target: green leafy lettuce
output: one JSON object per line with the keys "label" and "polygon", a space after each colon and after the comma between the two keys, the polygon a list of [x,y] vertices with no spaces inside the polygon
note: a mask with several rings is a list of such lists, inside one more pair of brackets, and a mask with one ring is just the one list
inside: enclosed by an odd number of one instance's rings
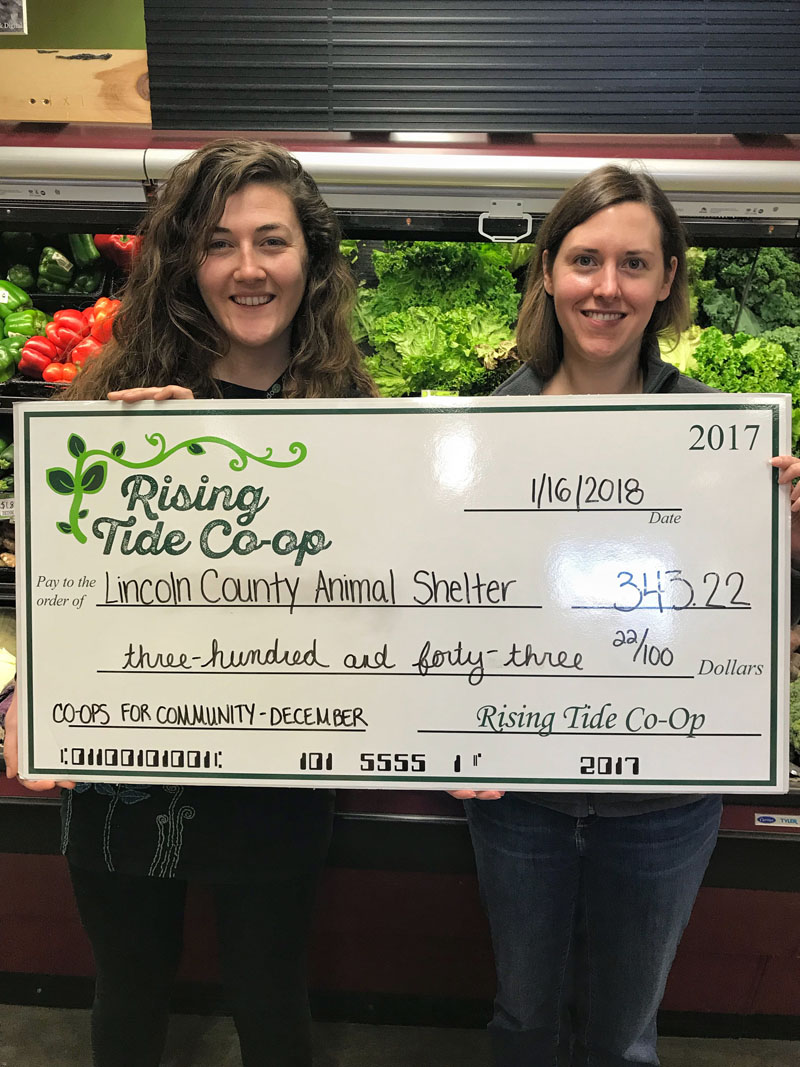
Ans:
{"label": "green leafy lettuce", "polygon": [[665,335],[659,337],[658,342],[662,359],[675,365],[681,373],[694,377],[695,368],[694,351],[700,340],[703,331],[697,326],[693,326],[679,335],[677,342],[672,338]]}
{"label": "green leafy lettuce", "polygon": [[760,335],[762,340],[766,340],[773,341],[781,345],[790,357],[795,365],[800,367],[800,326],[784,326],[766,331]]}
{"label": "green leafy lettuce", "polygon": [[513,353],[513,328],[520,298],[510,269],[513,255],[507,245],[417,242],[411,243],[387,242],[385,251],[373,251],[373,263],[378,282],[376,289],[360,289],[353,327],[354,337],[370,351],[365,361],[383,396],[398,396],[417,393],[424,389],[452,390],[469,395],[488,393],[518,366]]}
{"label": "green leafy lettuce", "polygon": [[790,684],[790,742],[796,754],[798,760],[800,760],[800,678]]}
{"label": "green leafy lettuce", "polygon": [[800,433],[800,370],[779,343],[739,332],[732,336],[712,327],[703,331],[693,351],[694,367],[690,375],[715,388],[728,392],[790,393],[792,397],[793,419],[793,444]]}

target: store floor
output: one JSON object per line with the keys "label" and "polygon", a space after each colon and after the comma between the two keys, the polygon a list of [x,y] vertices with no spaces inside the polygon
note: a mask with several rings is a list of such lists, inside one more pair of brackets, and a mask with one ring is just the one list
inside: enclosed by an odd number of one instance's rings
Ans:
{"label": "store floor", "polygon": [[[486,1036],[483,1031],[346,1024],[317,1024],[315,1067],[430,1067],[488,1067]],[[88,1067],[88,1011],[0,1005],[0,1067]],[[800,1060],[800,1042],[787,1041],[690,1039],[670,1037],[661,1040],[660,1053],[663,1067],[796,1067]],[[162,1067],[242,1067],[234,1030],[229,1018],[201,1016],[177,1016],[172,1023],[168,1053]]]}

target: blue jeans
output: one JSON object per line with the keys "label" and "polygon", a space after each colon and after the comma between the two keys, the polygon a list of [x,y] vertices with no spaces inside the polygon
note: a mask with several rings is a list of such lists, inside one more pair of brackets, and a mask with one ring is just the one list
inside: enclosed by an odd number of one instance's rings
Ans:
{"label": "blue jeans", "polygon": [[656,1016],[670,968],[716,840],[721,812],[721,798],[711,797],[669,809],[631,816],[574,818],[509,794],[497,801],[467,801],[465,805],[475,851],[482,899],[488,914],[498,978],[494,1015],[489,1027],[495,1067],[642,1067],[656,1065]]}

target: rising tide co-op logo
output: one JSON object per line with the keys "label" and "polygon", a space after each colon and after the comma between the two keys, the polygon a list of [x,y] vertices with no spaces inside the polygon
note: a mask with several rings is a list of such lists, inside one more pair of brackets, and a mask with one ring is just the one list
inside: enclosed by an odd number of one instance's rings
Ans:
{"label": "rising tide co-op logo", "polygon": [[[273,449],[269,447],[259,456],[224,438],[215,436],[192,437],[170,447],[161,433],[145,434],[144,440],[156,453],[139,461],[129,459],[125,442],[119,441],[109,450],[88,447],[83,438],[73,432],[67,440],[67,451],[74,460],[74,470],[54,466],[45,471],[46,482],[52,491],[71,500],[67,519],[56,523],[57,530],[84,545],[89,539],[81,523],[90,518],[90,507],[84,507],[85,499],[99,494],[106,484],[110,462],[132,472],[122,480],[121,493],[129,517],[97,516],[91,523],[90,534],[103,541],[103,555],[116,551],[124,555],[183,555],[193,544],[185,530],[175,528],[167,530],[163,512],[217,512],[204,526],[198,541],[202,553],[211,558],[222,558],[232,552],[242,556],[267,546],[280,556],[294,556],[294,564],[300,566],[306,555],[315,555],[332,545],[321,529],[300,531],[281,529],[264,538],[250,526],[270,500],[264,486],[210,485],[206,473],[193,488],[174,481],[171,474],[147,474],[181,452],[200,461],[210,447],[220,447],[233,453],[228,465],[232,472],[244,471],[250,463],[281,469],[296,467],[307,458],[308,448],[297,440],[288,446],[289,459],[273,459]],[[235,525],[218,513],[235,514]]]}

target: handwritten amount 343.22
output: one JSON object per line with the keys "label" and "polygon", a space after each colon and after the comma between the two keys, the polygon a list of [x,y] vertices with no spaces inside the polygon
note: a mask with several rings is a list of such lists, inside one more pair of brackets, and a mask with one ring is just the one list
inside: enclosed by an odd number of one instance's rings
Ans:
{"label": "handwritten amount 343.22", "polygon": [[639,576],[625,570],[618,573],[620,591],[613,606],[616,610],[628,612],[643,608],[661,611],[693,608],[720,609],[749,609],[752,604],[741,598],[744,584],[744,575],[737,570],[724,575],[711,571],[703,574],[702,589],[696,600],[694,585],[684,577],[680,569],[668,569],[663,571],[657,570],[654,575],[644,572]]}

